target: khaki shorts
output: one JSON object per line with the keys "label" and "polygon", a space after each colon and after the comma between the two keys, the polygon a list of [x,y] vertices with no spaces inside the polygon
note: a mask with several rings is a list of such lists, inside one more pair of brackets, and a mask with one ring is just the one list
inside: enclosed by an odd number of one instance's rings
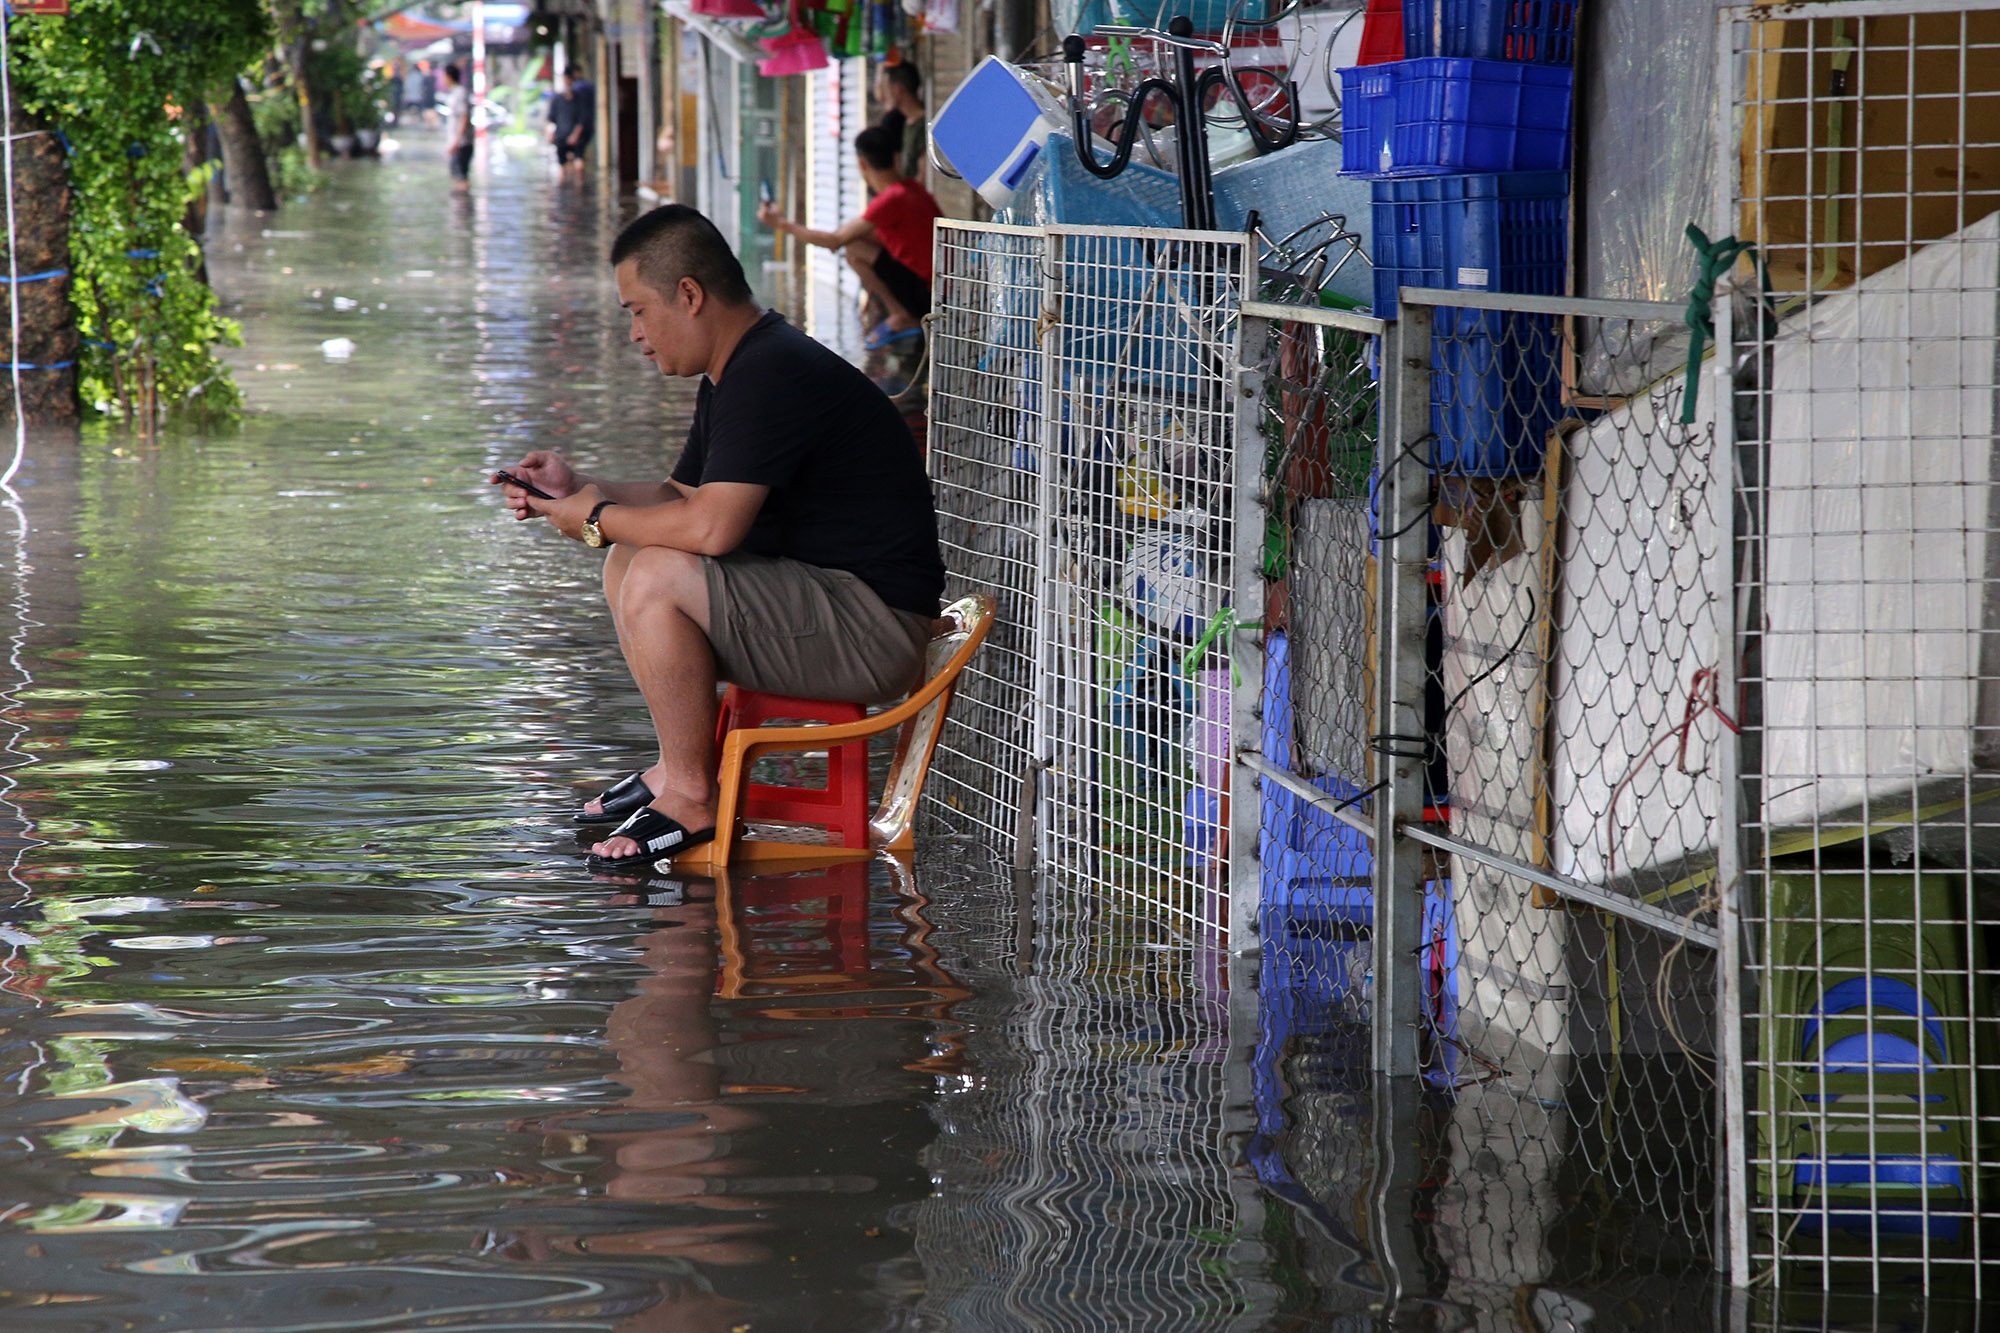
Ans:
{"label": "khaki shorts", "polygon": [[709,601],[710,637],[720,680],[759,692],[867,704],[887,702],[905,696],[919,681],[931,632],[931,618],[890,608],[856,575],[783,558],[738,554],[702,559]]}

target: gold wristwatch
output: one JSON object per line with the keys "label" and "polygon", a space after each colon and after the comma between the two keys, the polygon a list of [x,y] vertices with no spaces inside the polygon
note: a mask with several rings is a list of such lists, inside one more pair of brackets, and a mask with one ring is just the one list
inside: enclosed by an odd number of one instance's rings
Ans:
{"label": "gold wristwatch", "polygon": [[602,548],[611,544],[599,527],[599,517],[604,510],[617,502],[610,500],[601,500],[592,509],[581,530],[582,541],[588,546],[594,548]]}

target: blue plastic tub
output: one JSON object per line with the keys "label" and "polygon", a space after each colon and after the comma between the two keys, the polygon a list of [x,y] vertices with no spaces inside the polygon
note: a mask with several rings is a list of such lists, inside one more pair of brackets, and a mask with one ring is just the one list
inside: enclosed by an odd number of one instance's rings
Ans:
{"label": "blue plastic tub", "polygon": [[1566,281],[1568,175],[1556,171],[1427,177],[1376,181],[1373,186],[1372,247],[1375,313],[1392,319],[1396,314],[1398,288],[1407,286],[1555,295],[1563,293]]}
{"label": "blue plastic tub", "polygon": [[1342,174],[1373,179],[1422,174],[1566,170],[1570,161],[1572,72],[1568,67],[1461,58],[1427,58],[1342,70]]}
{"label": "blue plastic tub", "polygon": [[[1565,290],[1568,176],[1563,172],[1531,172],[1377,180],[1373,187],[1375,313],[1392,318],[1397,315],[1399,287],[1418,287],[1555,295]],[[1556,322],[1548,316],[1439,308],[1434,321],[1433,429],[1439,437],[1432,460],[1442,470],[1489,477],[1531,474],[1541,466],[1544,436],[1559,414],[1561,393]]]}
{"label": "blue plastic tub", "polygon": [[1431,460],[1434,470],[1477,477],[1532,476],[1542,466],[1547,432],[1561,416],[1560,331],[1554,315],[1441,308],[1434,313],[1431,427],[1438,437]]}
{"label": "blue plastic tub", "polygon": [[1576,0],[1402,0],[1405,58],[1454,57],[1559,65],[1573,63]]}

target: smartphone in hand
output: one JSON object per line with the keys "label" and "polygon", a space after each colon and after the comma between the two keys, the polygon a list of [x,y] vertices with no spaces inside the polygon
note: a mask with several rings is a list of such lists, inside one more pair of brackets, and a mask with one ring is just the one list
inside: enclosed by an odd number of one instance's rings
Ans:
{"label": "smartphone in hand", "polygon": [[520,488],[536,498],[552,501],[558,499],[529,482],[508,471],[502,470],[495,472],[491,479],[492,484],[510,484]]}

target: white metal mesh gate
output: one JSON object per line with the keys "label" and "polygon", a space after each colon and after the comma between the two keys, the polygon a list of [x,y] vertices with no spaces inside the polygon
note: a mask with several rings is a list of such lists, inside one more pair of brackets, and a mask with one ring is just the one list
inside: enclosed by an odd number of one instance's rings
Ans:
{"label": "white metal mesh gate", "polygon": [[1004,628],[964,691],[940,751],[945,809],[1003,843],[1019,830],[1023,782],[1041,770],[1039,862],[1051,869],[1130,894],[1185,920],[1220,927],[1225,886],[1215,863],[1227,781],[1230,680],[1225,629],[1233,570],[1237,336],[1246,247],[1242,236],[1127,229],[1019,228],[943,222],[939,227],[931,451],[948,566],[967,585],[1000,589]]}
{"label": "white metal mesh gate", "polygon": [[1720,78],[1730,142],[1717,227],[1755,245],[1756,262],[1740,261],[1721,360],[1734,376],[1743,711],[1742,790],[1729,824],[1743,828],[1741,1058],[1730,1079],[1748,1122],[1733,1159],[1732,1235],[1738,1268],[1785,1286],[1861,1287],[1888,1295],[1994,1297],[1993,1246],[2000,1217],[2000,1019],[1993,948],[2000,943],[2000,744],[1999,462],[1995,407],[2000,295],[2000,8],[1986,0],[1739,7],[1726,13]]}

